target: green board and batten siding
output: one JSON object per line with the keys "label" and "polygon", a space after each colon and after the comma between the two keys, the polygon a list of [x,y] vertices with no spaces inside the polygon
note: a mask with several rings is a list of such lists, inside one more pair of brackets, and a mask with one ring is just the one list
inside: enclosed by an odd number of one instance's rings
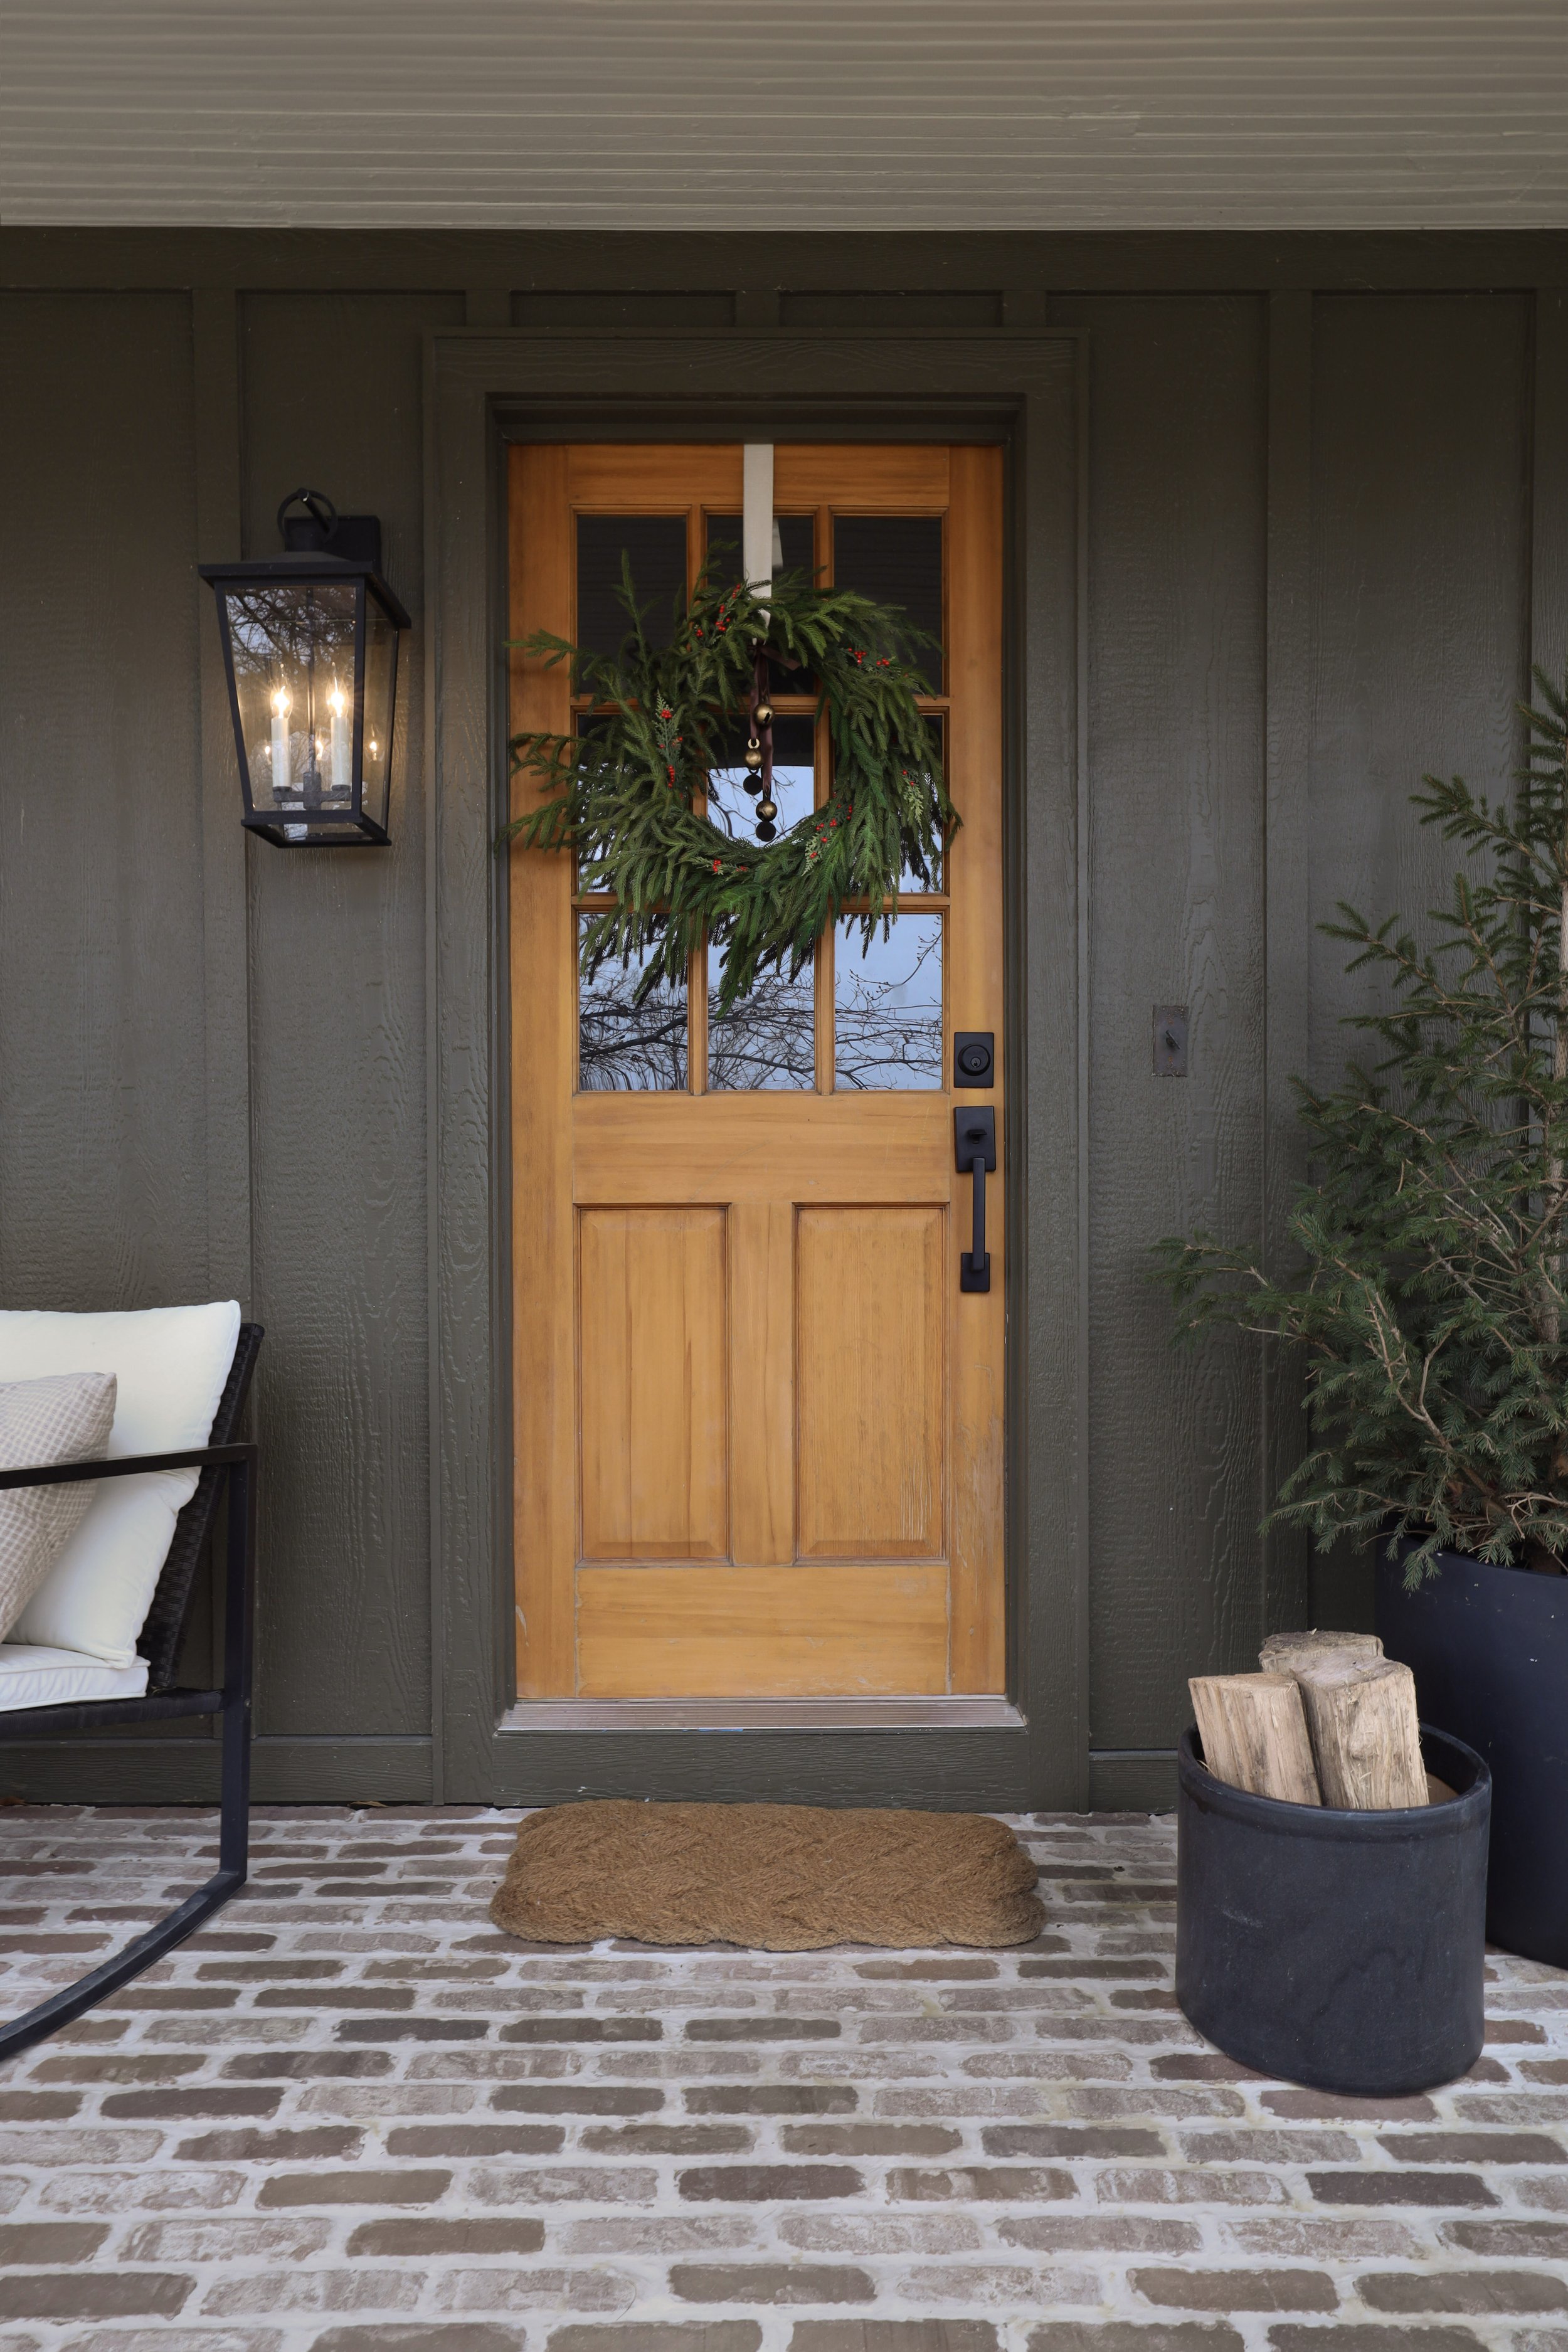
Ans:
{"label": "green board and batten siding", "polygon": [[[1410,826],[1403,795],[1428,764],[1502,781],[1529,660],[1568,656],[1568,247],[1553,236],[641,239],[79,230],[0,236],[0,1303],[83,1307],[237,1292],[268,1328],[255,1415],[265,1454],[257,1785],[279,1800],[560,1795],[632,1751],[492,1738],[505,1645],[505,1391],[500,1381],[495,965],[485,853],[489,633],[483,544],[447,520],[494,505],[439,424],[444,366],[550,388],[561,418],[654,397],[729,400],[763,425],[770,373],[826,413],[823,353],[846,336],[840,399],[957,424],[966,409],[1016,439],[1014,576],[1036,648],[1018,682],[1012,877],[1028,1261],[1017,1304],[1013,1571],[1027,1583],[1020,1667],[1037,1730],[1004,1747],[818,1735],[808,1769],[796,1734],[745,1750],[769,1789],[1002,1802],[1142,1804],[1165,1796],[1188,1671],[1247,1664],[1264,1624],[1359,1607],[1355,1566],[1255,1534],[1269,1475],[1297,1442],[1289,1389],[1257,1348],[1173,1358],[1162,1302],[1139,1279],[1146,1242],[1190,1219],[1276,1235],[1295,1160],[1285,1112],[1291,1067],[1332,1068],[1348,985],[1311,923],[1342,897],[1416,912],[1441,888],[1445,853]],[[410,609],[390,855],[289,857],[241,841],[213,629],[194,563],[270,546],[276,501],[300,480],[384,518],[390,573]],[[0,1789],[64,1797],[195,1797],[216,1786],[211,1745],[202,1733],[0,1752]],[[1152,1003],[1192,1006],[1191,1076],[1153,1077]],[[702,1786],[717,1751],[678,1740],[655,1752],[672,1786]],[[440,605],[443,710],[431,740],[429,612]]]}

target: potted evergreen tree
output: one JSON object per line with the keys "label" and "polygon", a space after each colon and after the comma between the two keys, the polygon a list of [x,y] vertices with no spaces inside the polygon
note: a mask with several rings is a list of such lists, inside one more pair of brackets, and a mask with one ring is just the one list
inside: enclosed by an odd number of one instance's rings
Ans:
{"label": "potted evergreen tree", "polygon": [[1422,1718],[1479,1750],[1494,1778],[1487,1932],[1505,1949],[1568,1966],[1568,696],[1536,671],[1542,708],[1526,709],[1530,751],[1514,800],[1494,807],[1458,779],[1426,778],[1412,804],[1468,856],[1424,942],[1392,916],[1374,928],[1348,905],[1324,930],[1354,950],[1347,969],[1373,968],[1387,983],[1384,1010],[1349,1017],[1383,1049],[1370,1069],[1354,1063],[1328,1092],[1295,1082],[1310,1167],[1289,1221],[1300,1264],[1285,1276],[1203,1234],[1160,1244],[1161,1270],[1186,1336],[1220,1322],[1299,1344],[1312,1444],[1282,1487],[1270,1520],[1308,1527],[1321,1549],[1344,1537],[1376,1542],[1377,1624],[1388,1654],[1414,1667]]}

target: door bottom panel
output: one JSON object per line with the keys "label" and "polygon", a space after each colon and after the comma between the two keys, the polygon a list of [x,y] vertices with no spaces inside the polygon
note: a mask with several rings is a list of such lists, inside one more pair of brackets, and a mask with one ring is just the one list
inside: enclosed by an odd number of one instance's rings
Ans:
{"label": "door bottom panel", "polygon": [[578,1692],[583,1698],[731,1697],[935,1696],[948,1688],[948,1570],[945,1561],[805,1563],[761,1568],[718,1565],[581,1566],[575,1578]]}

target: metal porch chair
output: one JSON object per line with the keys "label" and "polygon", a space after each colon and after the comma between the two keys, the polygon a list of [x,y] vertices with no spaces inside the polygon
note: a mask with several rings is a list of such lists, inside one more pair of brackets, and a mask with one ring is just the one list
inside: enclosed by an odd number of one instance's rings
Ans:
{"label": "metal porch chair", "polygon": [[[174,1453],[0,1472],[0,1490],[194,1467],[201,1472],[195,1493],[182,1508],[137,1646],[149,1664],[148,1690],[142,1696],[77,1701],[0,1712],[0,1743],[89,1732],[117,1725],[201,1716],[222,1717],[219,1867],[202,1887],[86,1976],[0,2028],[0,2061],[12,2057],[80,2014],[179,1944],[244,1885],[247,1874],[257,1446],[236,1439],[263,1333],[260,1325],[243,1324],[206,1446]],[[223,1688],[179,1688],[173,1681],[200,1565],[215,1528],[220,1491],[227,1488]]]}

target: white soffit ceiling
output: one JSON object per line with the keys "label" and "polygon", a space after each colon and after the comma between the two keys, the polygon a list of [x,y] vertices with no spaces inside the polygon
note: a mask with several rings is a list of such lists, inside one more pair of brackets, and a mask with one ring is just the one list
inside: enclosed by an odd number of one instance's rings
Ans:
{"label": "white soffit ceiling", "polygon": [[626,229],[1362,229],[1568,226],[1568,0],[0,0],[0,218],[13,224]]}

